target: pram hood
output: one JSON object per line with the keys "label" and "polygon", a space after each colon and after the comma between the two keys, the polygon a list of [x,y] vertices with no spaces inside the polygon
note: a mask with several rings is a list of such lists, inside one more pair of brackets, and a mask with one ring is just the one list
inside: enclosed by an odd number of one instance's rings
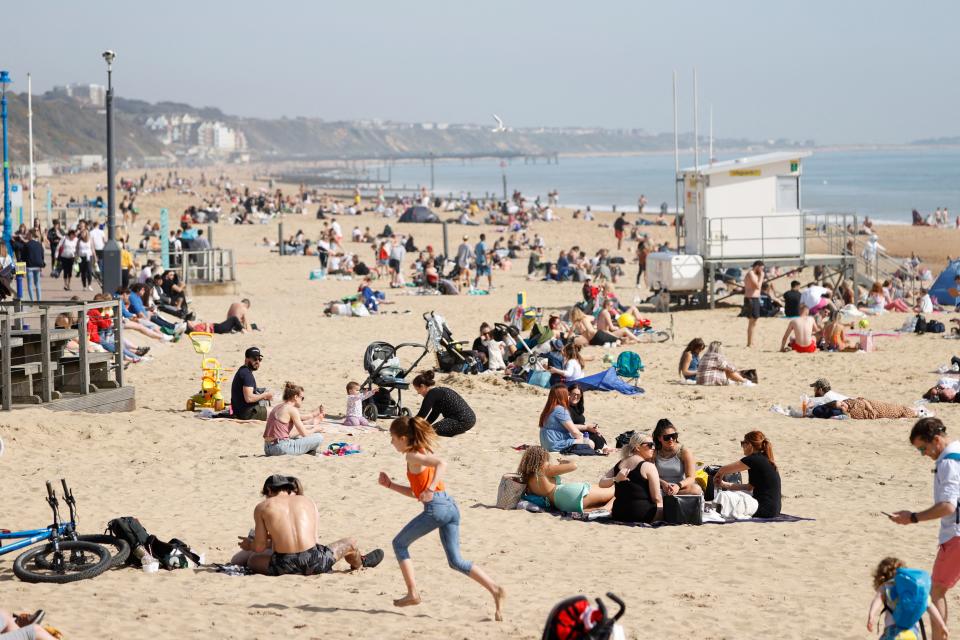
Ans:
{"label": "pram hood", "polygon": [[396,347],[386,342],[374,342],[367,346],[364,356],[364,368],[371,377],[375,378],[375,382],[379,384],[378,380],[386,378],[402,378],[405,373],[398,357]]}

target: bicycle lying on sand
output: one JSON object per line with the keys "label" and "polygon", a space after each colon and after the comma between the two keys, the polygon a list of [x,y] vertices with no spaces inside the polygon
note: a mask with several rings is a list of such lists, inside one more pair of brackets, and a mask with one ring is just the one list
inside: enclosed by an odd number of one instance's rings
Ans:
{"label": "bicycle lying on sand", "polygon": [[[77,530],[76,501],[65,480],[61,479],[63,490],[63,499],[70,511],[70,521],[60,522],[59,503],[50,481],[46,482],[48,503],[53,513],[53,524],[43,529],[15,531],[0,529],[0,556],[42,542],[47,544],[29,550],[17,557],[13,565],[14,572],[21,581],[35,583],[66,583],[95,577],[111,568],[123,565],[128,557],[130,550],[128,543],[112,536],[99,534],[89,535],[78,535]],[[19,540],[11,544],[3,544],[8,540]]]}

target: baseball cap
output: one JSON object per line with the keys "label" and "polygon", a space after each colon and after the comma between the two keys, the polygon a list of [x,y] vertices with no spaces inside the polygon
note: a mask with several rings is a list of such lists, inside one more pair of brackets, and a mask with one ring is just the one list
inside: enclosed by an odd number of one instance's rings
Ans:
{"label": "baseball cap", "polygon": [[824,378],[819,378],[813,382],[809,387],[816,388],[820,388],[824,390],[830,390],[831,386],[828,380]]}
{"label": "baseball cap", "polygon": [[244,355],[246,359],[262,359],[262,355],[260,350],[256,347],[251,347],[246,350]]}
{"label": "baseball cap", "polygon": [[266,479],[263,485],[263,493],[270,492],[275,493],[285,488],[296,488],[297,481],[296,477],[279,474],[273,474]]}

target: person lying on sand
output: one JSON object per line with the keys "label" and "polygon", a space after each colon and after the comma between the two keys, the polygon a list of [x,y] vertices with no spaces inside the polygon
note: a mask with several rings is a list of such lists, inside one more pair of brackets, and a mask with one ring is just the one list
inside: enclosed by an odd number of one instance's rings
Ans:
{"label": "person lying on sand", "polygon": [[362,555],[356,540],[349,538],[340,539],[327,546],[317,543],[319,513],[315,503],[305,495],[300,481],[295,477],[275,474],[266,479],[262,488],[263,499],[254,510],[255,527],[254,538],[242,538],[239,543],[242,550],[254,552],[247,560],[247,566],[256,573],[273,576],[288,575],[311,575],[331,572],[336,562],[345,559],[352,569],[376,567],[385,556],[381,548]]}

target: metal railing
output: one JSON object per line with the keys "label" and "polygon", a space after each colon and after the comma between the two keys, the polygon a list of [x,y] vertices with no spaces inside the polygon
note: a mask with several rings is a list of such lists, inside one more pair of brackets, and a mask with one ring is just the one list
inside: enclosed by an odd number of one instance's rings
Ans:
{"label": "metal railing", "polygon": [[[802,213],[794,215],[766,215],[711,218],[705,218],[702,237],[703,255],[705,259],[718,260],[741,258],[762,259],[776,257],[791,257],[805,255],[805,246],[804,217]],[[797,232],[784,235],[773,235],[767,232],[768,226],[781,229],[795,225]],[[748,247],[741,250],[736,249],[742,246]]]}
{"label": "metal railing", "polygon": [[[0,410],[11,410],[16,397],[22,401],[46,403],[59,398],[63,391],[88,395],[91,391],[91,364],[105,363],[107,377],[112,372],[111,386],[122,387],[124,383],[122,314],[119,301],[109,301],[82,303],[46,302],[26,303],[18,301],[0,303]],[[88,311],[93,309],[105,310],[112,315],[112,324],[114,352],[107,356],[88,351],[89,337],[87,331]],[[70,327],[56,327],[56,321],[63,313],[71,319]],[[76,356],[66,349],[66,345],[76,340]],[[19,390],[26,390],[30,393],[14,394],[15,381]],[[33,391],[34,381],[39,382],[39,394]]]}
{"label": "metal railing", "polygon": [[[231,282],[236,280],[236,263],[233,249],[211,248],[207,249],[186,250],[179,252],[171,252],[169,256],[170,262],[170,269],[177,271],[183,284],[189,284],[193,282],[201,284]],[[160,251],[140,249],[135,252],[137,256],[148,259],[154,259],[156,263],[160,263]]]}

